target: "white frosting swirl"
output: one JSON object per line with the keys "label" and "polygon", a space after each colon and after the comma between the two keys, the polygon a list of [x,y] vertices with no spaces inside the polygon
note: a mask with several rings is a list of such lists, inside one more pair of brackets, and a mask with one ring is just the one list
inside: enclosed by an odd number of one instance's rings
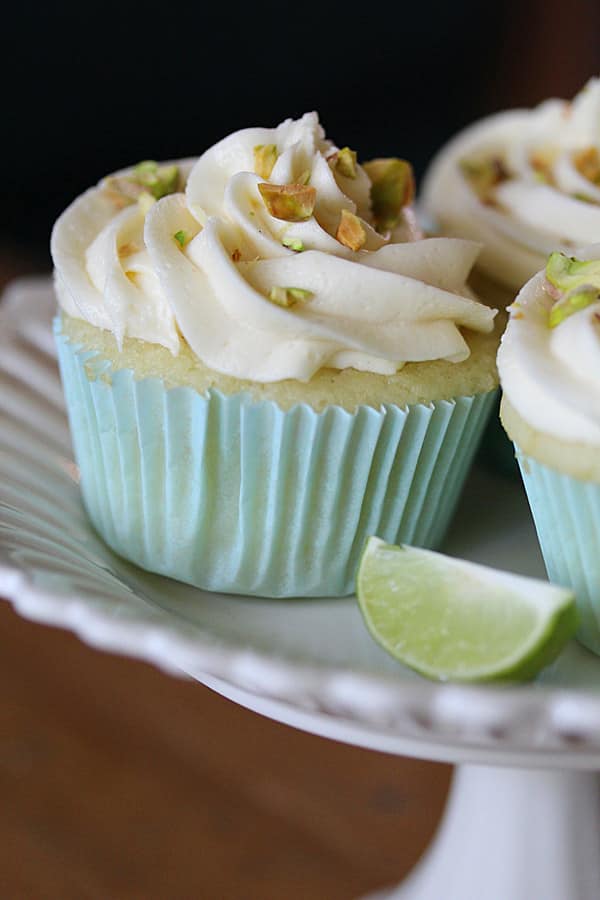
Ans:
{"label": "white frosting swirl", "polygon": [[[524,286],[510,309],[510,319],[498,353],[499,374],[503,390],[513,409],[534,429],[562,441],[600,447],[600,320],[600,303],[593,304],[571,315],[554,328],[548,326],[548,315],[554,301],[544,289],[544,271],[540,271]],[[600,244],[576,252],[579,258],[600,259]]]}
{"label": "white frosting swirl", "polygon": [[[546,257],[556,248],[571,253],[576,246],[600,240],[600,187],[579,172],[574,158],[579,150],[600,149],[600,79],[592,79],[571,103],[555,99],[546,101],[535,109],[511,111],[489,117],[463,131],[441,150],[428,171],[423,187],[423,209],[444,233],[481,240],[485,247],[477,263],[484,272],[514,291],[544,266]],[[482,202],[461,170],[461,160],[498,157],[508,169],[509,178],[500,181],[493,194],[493,205]],[[533,159],[540,152],[546,159],[549,183],[542,183]]]}
{"label": "white frosting swirl", "polygon": [[[337,149],[326,139],[314,112],[296,121],[288,120],[275,129],[245,129],[216,144],[193,164],[182,164],[187,180],[185,193],[172,193],[155,202],[145,215],[137,203],[117,210],[106,192],[107,181],[83,195],[57,221],[52,240],[58,296],[65,310],[115,334],[118,342],[129,336],[161,344],[177,354],[181,334],[199,359],[212,369],[240,378],[266,382],[292,378],[307,381],[320,367],[354,368],[387,374],[395,373],[405,362],[438,359],[461,361],[470,354],[460,326],[486,332],[492,330],[494,311],[475,301],[465,282],[480,247],[468,241],[442,239],[416,240],[412,210],[407,209],[392,235],[381,235],[371,226],[370,179],[359,165],[354,179],[346,176],[327,160]],[[275,144],[278,156],[268,181],[274,184],[296,183],[308,173],[317,197],[313,214],[303,222],[285,221],[271,216],[257,187],[262,180],[253,171],[255,146]],[[344,208],[360,217],[366,238],[363,249],[354,252],[334,237]],[[284,309],[268,299],[273,286],[296,287],[311,292],[308,301]],[[300,241],[304,251],[296,253],[281,242]],[[174,236],[179,232],[186,234],[183,249]]]}

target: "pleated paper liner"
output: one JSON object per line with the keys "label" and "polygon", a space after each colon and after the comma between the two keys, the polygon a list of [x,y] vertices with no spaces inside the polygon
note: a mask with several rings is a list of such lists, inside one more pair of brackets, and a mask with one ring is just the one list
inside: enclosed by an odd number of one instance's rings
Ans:
{"label": "pleated paper liner", "polygon": [[575,591],[581,622],[577,636],[582,643],[596,654],[600,654],[600,484],[583,481],[554,470],[538,462],[515,447],[517,456],[549,578],[554,582],[571,588]]}
{"label": "pleated paper liner", "polygon": [[61,334],[58,320],[55,329],[62,377],[85,505],[96,530],[117,553],[145,568],[209,590],[270,597],[343,596],[353,592],[355,573],[366,536],[376,534],[386,541],[436,547],[443,538],[495,396],[495,392],[405,408],[386,405],[377,410],[365,405],[352,414],[335,405],[318,414],[304,403],[284,412],[272,401],[254,401],[245,393],[227,396],[213,389],[202,395],[187,387],[166,389],[159,379],[136,380],[131,370],[111,371],[110,364],[91,351],[72,345]]}

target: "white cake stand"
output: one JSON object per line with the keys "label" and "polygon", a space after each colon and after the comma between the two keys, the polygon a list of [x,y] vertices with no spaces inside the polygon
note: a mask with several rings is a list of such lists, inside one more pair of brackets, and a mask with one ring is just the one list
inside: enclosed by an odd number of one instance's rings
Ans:
{"label": "white cake stand", "polygon": [[[0,591],[26,617],[71,629],[92,645],[149,660],[169,671],[187,673],[230,699],[271,718],[320,735],[386,752],[459,764],[443,823],[429,853],[400,888],[377,895],[398,900],[596,900],[600,895],[600,806],[596,773],[600,768],[600,661],[573,643],[535,685],[507,687],[440,685],[422,680],[387,656],[369,637],[353,599],[272,601],[208,594],[140,571],[115,557],[92,532],[81,506],[49,328],[53,305],[48,281],[28,281],[13,287],[0,308]],[[543,576],[543,567],[521,485],[475,470],[471,478],[445,548],[447,552],[526,574]]]}

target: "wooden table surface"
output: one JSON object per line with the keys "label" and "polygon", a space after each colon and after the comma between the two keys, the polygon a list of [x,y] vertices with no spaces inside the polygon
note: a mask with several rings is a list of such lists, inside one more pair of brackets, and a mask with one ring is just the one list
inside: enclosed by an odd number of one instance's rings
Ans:
{"label": "wooden table surface", "polygon": [[[0,898],[10,900],[294,900],[349,900],[404,876],[428,844],[441,814],[451,773],[448,766],[394,757],[336,743],[277,724],[239,707],[194,682],[172,678],[146,664],[94,651],[69,633],[24,621],[5,603],[0,603],[0,681],[4,687],[0,713]],[[30,271],[28,260],[0,255],[0,286],[12,275]]]}

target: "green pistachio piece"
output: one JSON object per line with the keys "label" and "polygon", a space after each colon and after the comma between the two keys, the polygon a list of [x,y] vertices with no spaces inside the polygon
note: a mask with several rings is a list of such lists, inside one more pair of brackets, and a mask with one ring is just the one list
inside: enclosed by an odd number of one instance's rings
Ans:
{"label": "green pistachio piece", "polygon": [[254,170],[258,176],[264,179],[269,178],[278,157],[278,152],[275,144],[268,144],[266,145],[257,145],[253,148],[254,158]]}
{"label": "green pistachio piece", "polygon": [[148,197],[157,200],[166,195],[177,191],[179,184],[179,168],[175,165],[159,166],[155,161],[145,161],[135,166],[131,175],[114,176],[105,180],[103,192],[119,207],[141,200],[142,209],[145,213],[149,205]]}
{"label": "green pistachio piece", "polygon": [[412,202],[415,190],[413,173],[411,165],[405,160],[393,158],[381,158],[364,163],[363,167],[371,181],[371,204],[375,225],[378,231],[383,232],[390,230],[399,222],[402,215],[402,208]]}
{"label": "green pistachio piece", "polygon": [[357,176],[357,153],[348,147],[345,147],[338,151],[335,161],[335,168],[339,173],[348,178],[355,179]]}
{"label": "green pistachio piece", "polygon": [[276,218],[288,221],[303,221],[311,217],[314,210],[316,199],[316,191],[314,187],[296,184],[276,185],[264,182],[258,184],[258,188],[269,213]]}
{"label": "green pistachio piece", "polygon": [[184,247],[188,239],[185,231],[179,229],[173,236],[175,240],[179,243],[182,248]]}
{"label": "green pistachio piece", "polygon": [[282,242],[283,246],[288,247],[288,248],[297,252],[300,252],[304,250],[303,242],[299,239],[291,237],[283,237]]}
{"label": "green pistachio piece", "polygon": [[133,173],[130,180],[139,185],[147,191],[157,200],[177,190],[179,178],[179,170],[177,165],[171,165],[161,166],[155,161],[148,160],[140,163],[134,168]]}
{"label": "green pistachio piece", "polygon": [[139,163],[134,167],[134,178],[141,184],[148,182],[152,183],[152,181],[156,179],[158,172],[158,163],[153,160],[147,160]]}
{"label": "green pistachio piece", "polygon": [[488,158],[472,159],[466,158],[459,161],[459,166],[463,175],[482,202],[489,202],[492,196],[494,188],[500,183],[508,178],[509,174],[501,158],[496,156],[486,157]]}
{"label": "green pistachio piece", "polygon": [[584,285],[568,292],[567,294],[554,304],[550,311],[548,323],[550,328],[554,328],[560,324],[566,319],[572,315],[584,309],[600,300],[600,289],[592,285]]}
{"label": "green pistachio piece", "polygon": [[342,209],[340,221],[336,234],[336,239],[341,243],[354,251],[360,250],[366,242],[366,232],[360,218],[346,209]]}
{"label": "green pistachio piece", "polygon": [[550,285],[562,292],[567,292],[584,285],[600,288],[600,260],[592,260],[586,261],[571,257],[559,251],[555,251],[549,256],[545,272],[545,276]]}
{"label": "green pistachio piece", "polygon": [[293,287],[289,287],[273,286],[268,297],[272,302],[284,308],[288,308],[299,302],[305,302],[313,296],[312,292],[301,288]]}
{"label": "green pistachio piece", "polygon": [[177,165],[171,165],[169,166],[159,167],[158,178],[158,183],[152,192],[156,199],[160,199],[163,196],[176,192],[179,186],[179,169]]}

